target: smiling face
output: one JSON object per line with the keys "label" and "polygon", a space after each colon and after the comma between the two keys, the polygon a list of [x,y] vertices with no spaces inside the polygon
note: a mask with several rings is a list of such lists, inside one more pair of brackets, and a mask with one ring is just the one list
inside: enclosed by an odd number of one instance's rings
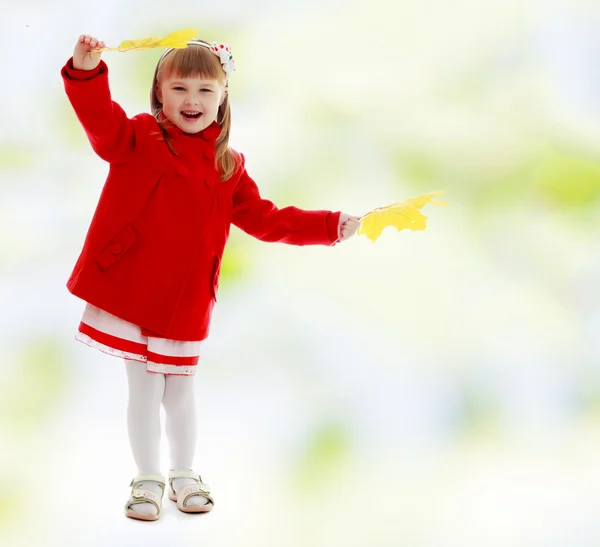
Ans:
{"label": "smiling face", "polygon": [[174,74],[161,79],[157,84],[156,91],[158,99],[162,104],[163,113],[170,122],[186,133],[196,133],[203,130],[216,120],[219,107],[225,96],[224,84],[218,80],[197,76],[184,77]]}

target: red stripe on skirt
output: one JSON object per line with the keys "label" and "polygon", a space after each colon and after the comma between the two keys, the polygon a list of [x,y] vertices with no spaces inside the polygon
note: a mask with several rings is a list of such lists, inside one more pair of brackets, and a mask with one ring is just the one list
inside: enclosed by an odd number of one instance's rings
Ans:
{"label": "red stripe on skirt", "polygon": [[170,356],[164,356],[164,355],[151,352],[147,352],[148,361],[159,364],[165,364],[179,366],[193,366],[197,365],[199,360],[199,356],[184,357]]}
{"label": "red stripe on skirt", "polygon": [[100,331],[82,322],[79,324],[79,331],[99,343],[114,349],[136,355],[147,356],[147,346],[144,344],[126,340]]}

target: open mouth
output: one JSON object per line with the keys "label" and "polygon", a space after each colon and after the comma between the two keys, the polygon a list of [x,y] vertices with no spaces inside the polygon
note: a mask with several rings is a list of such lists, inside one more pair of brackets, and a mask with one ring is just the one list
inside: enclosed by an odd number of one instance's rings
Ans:
{"label": "open mouth", "polygon": [[182,116],[186,118],[187,119],[198,119],[202,114],[201,112],[191,111],[181,111]]}

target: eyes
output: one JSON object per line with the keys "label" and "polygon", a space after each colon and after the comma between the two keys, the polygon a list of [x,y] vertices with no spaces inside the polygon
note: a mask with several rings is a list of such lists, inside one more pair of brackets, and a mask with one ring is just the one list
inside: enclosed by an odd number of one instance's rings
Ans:
{"label": "eyes", "polygon": [[[176,86],[172,88],[172,89],[176,91],[185,91],[185,88],[182,86]],[[206,88],[202,88],[199,90],[203,93],[210,93],[214,92],[210,89]]]}

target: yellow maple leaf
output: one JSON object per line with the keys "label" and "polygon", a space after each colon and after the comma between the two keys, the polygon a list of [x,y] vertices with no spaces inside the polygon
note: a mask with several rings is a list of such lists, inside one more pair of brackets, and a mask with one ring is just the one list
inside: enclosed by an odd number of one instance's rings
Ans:
{"label": "yellow maple leaf", "polygon": [[357,232],[358,235],[365,235],[374,242],[381,234],[384,228],[391,226],[395,227],[399,232],[403,229],[418,230],[425,230],[427,218],[419,211],[428,203],[439,206],[445,206],[446,204],[443,200],[437,201],[433,201],[434,198],[444,193],[444,191],[438,191],[411,198],[404,201],[395,203],[385,207],[377,208],[361,217],[361,223]]}
{"label": "yellow maple leaf", "polygon": [[188,41],[192,40],[196,35],[198,31],[194,29],[184,29],[170,34],[163,38],[159,37],[152,37],[133,40],[124,40],[115,48],[110,48],[106,47],[101,49],[93,50],[96,51],[119,51],[123,52],[138,49],[149,49],[161,47],[170,48],[186,48]]}

